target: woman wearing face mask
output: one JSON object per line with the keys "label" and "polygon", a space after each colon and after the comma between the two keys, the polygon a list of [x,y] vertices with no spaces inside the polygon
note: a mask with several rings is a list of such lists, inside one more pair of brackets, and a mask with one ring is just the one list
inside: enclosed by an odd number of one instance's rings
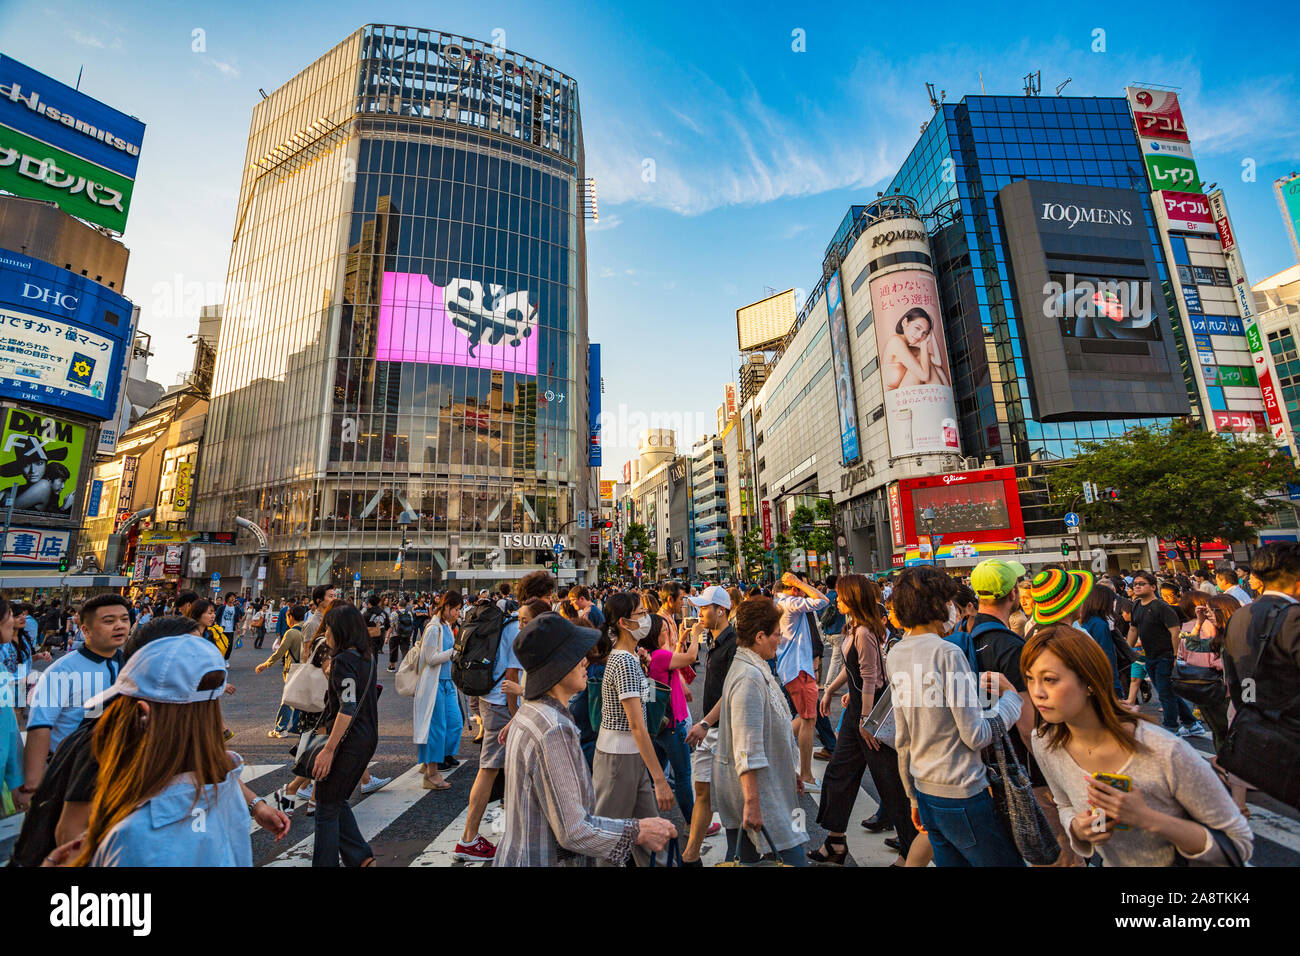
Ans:
{"label": "woman wearing face mask", "polygon": [[447,790],[452,786],[441,775],[440,771],[453,769],[462,731],[462,718],[455,686],[451,678],[451,661],[455,640],[451,625],[458,617],[462,600],[461,592],[449,590],[436,600],[433,619],[424,632],[420,646],[420,670],[414,703],[415,742],[418,746],[418,759],[422,766],[424,789]]}
{"label": "woman wearing face mask", "polygon": [[[644,702],[648,695],[649,684],[637,653],[638,642],[650,634],[650,614],[639,595],[633,592],[615,594],[605,602],[602,633],[614,640],[602,680],[601,722],[593,764],[593,783],[595,791],[595,814],[619,819],[651,817],[672,809],[674,796],[655,752],[646,723]],[[633,853],[638,865],[649,865],[648,852],[638,847]]]}

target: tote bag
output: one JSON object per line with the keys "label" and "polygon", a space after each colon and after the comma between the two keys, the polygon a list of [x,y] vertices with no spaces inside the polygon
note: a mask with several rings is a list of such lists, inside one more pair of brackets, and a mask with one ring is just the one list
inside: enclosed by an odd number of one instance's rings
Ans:
{"label": "tote bag", "polygon": [[322,669],[308,662],[302,662],[291,666],[282,695],[282,703],[306,713],[320,713],[324,708],[328,679]]}

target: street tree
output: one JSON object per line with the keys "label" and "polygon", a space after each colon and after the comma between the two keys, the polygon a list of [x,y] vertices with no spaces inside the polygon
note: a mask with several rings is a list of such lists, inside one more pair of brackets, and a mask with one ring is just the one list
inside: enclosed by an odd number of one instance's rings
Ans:
{"label": "street tree", "polygon": [[756,575],[761,576],[761,570],[766,559],[766,551],[763,546],[762,531],[757,528],[752,528],[743,535],[740,545],[740,549],[744,564],[744,571],[746,576]]}
{"label": "street tree", "polygon": [[738,548],[736,539],[731,531],[727,531],[722,540],[724,557],[728,565],[734,573],[737,566],[737,562]]}
{"label": "street tree", "polygon": [[[1297,472],[1288,455],[1265,439],[1234,438],[1209,432],[1189,421],[1177,420],[1165,426],[1134,428],[1118,439],[1081,443],[1079,456],[1049,472],[1048,481],[1054,502],[1084,512],[1089,532],[1119,536],[1155,536],[1173,542],[1181,559],[1199,562],[1203,547],[1215,538],[1234,543],[1256,539],[1256,526],[1266,523],[1282,504],[1278,493],[1297,480]],[[1081,493],[1083,481],[1090,481],[1100,489],[1117,488],[1119,498],[1085,504]]]}

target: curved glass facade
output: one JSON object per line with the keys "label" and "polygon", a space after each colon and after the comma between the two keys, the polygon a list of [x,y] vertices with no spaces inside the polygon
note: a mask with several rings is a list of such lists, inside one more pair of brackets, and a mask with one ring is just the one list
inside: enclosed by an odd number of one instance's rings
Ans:
{"label": "curved glass facade", "polygon": [[[546,67],[468,39],[426,31],[374,25],[363,28],[255,109],[233,255],[195,527],[224,527],[238,513],[263,525],[272,551],[265,590],[275,594],[322,582],[348,587],[360,572],[362,588],[492,585],[553,560],[550,553],[499,549],[505,532],[573,533],[588,496],[585,244],[581,201],[582,147],[575,83]],[[209,559],[209,568],[251,586],[252,549]],[[395,565],[404,537],[410,542],[402,572]],[[568,556],[583,563],[587,536]]]}

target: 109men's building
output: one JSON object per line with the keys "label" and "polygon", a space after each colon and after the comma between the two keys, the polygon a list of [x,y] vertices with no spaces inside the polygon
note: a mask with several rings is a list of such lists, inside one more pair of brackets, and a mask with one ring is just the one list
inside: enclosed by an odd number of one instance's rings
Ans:
{"label": "109men's building", "polygon": [[[562,580],[578,578],[590,551],[582,515],[598,507],[589,464],[594,461],[586,305],[583,148],[576,83],[570,77],[514,53],[434,31],[368,24],[255,106],[236,218],[196,524],[218,527],[241,515],[263,528],[271,551],[264,587],[274,594],[320,583],[364,587],[488,586],[557,559]],[[250,541],[208,567],[234,588],[254,586],[258,561]],[[513,546],[514,534],[557,536],[563,554]]]}

